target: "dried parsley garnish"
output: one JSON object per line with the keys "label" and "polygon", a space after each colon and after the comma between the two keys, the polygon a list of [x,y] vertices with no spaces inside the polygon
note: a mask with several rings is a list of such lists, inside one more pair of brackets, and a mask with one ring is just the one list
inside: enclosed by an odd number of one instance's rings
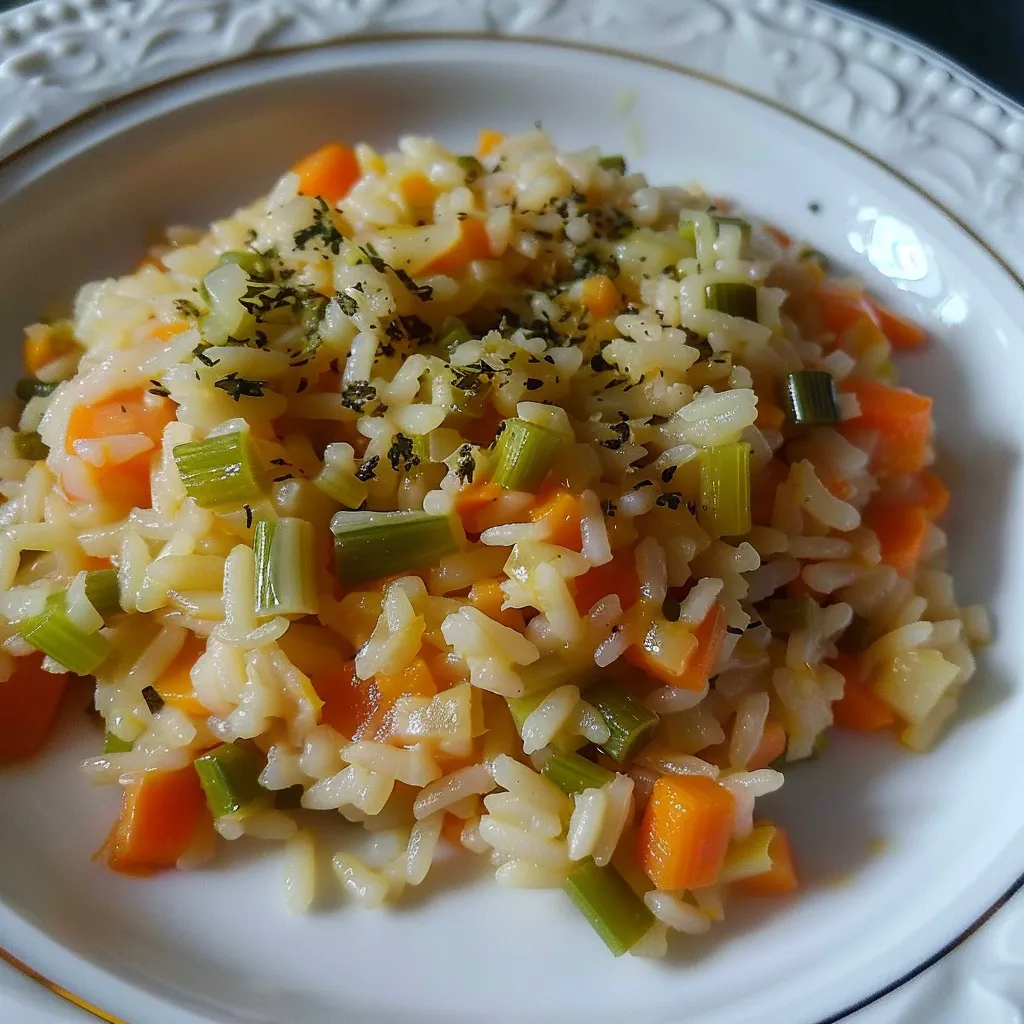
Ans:
{"label": "dried parsley garnish", "polygon": [[421,460],[413,451],[414,445],[412,438],[398,432],[387,454],[388,459],[393,469],[398,470],[401,466],[407,473],[419,465]]}
{"label": "dried parsley garnish", "polygon": [[362,463],[355,473],[356,478],[362,482],[367,482],[375,478],[375,473],[381,457],[375,455]]}
{"label": "dried parsley garnish", "polygon": [[269,381],[261,380],[255,380],[239,377],[237,371],[233,371],[214,383],[214,386],[226,393],[237,402],[242,397],[263,397],[265,389],[269,386]]}
{"label": "dried parsley garnish", "polygon": [[368,382],[362,381],[356,381],[344,387],[341,392],[343,405],[355,412],[361,413],[365,405],[377,398],[376,388]]}
{"label": "dried parsley garnish", "polygon": [[472,448],[468,443],[459,448],[455,470],[457,476],[462,484],[472,483],[476,467],[475,459],[472,454]]}
{"label": "dried parsley garnish", "polygon": [[308,227],[301,230],[294,235],[294,241],[297,248],[303,251],[311,241],[318,240],[335,255],[340,254],[340,248],[344,238],[333,222],[329,205],[322,197],[317,197],[313,223]]}

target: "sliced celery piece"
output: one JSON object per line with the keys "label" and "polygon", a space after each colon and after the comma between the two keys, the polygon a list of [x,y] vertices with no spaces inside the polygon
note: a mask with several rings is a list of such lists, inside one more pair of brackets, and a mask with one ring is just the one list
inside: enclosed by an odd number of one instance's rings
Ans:
{"label": "sliced celery piece", "polygon": [[249,278],[259,281],[268,280],[272,275],[268,261],[262,256],[254,252],[245,250],[230,250],[222,253],[219,258],[219,265],[234,264],[239,266]]}
{"label": "sliced celery piece", "polygon": [[791,423],[802,426],[830,425],[840,422],[841,418],[835,381],[829,372],[815,370],[802,370],[788,374],[784,387],[785,411],[788,419]]}
{"label": "sliced celery piece", "polygon": [[445,317],[437,334],[442,351],[449,355],[459,345],[472,339],[472,334],[461,319],[454,317]]}
{"label": "sliced celery piece", "polygon": [[66,612],[66,597],[63,592],[49,595],[43,612],[20,623],[18,627],[19,634],[27,643],[49,656],[75,674],[88,675],[95,671],[106,659],[110,652],[110,645],[106,638],[97,633],[86,633],[71,621]]}
{"label": "sliced celery piece", "polygon": [[598,158],[598,166],[604,169],[616,171],[623,176],[626,172],[626,161],[624,156],[620,155],[609,155]]}
{"label": "sliced celery piece", "polygon": [[706,285],[705,291],[708,308],[732,316],[746,319],[757,322],[757,289],[751,285],[739,282],[718,282]]}
{"label": "sliced celery piece", "polygon": [[45,460],[49,454],[49,448],[42,440],[39,434],[34,432],[18,432],[14,434],[13,440],[15,455],[21,459],[36,461]]}
{"label": "sliced celery piece", "polygon": [[103,753],[107,754],[127,752],[131,750],[133,746],[131,742],[123,740],[108,730],[104,736]]}
{"label": "sliced celery piece", "polygon": [[456,157],[456,161],[462,169],[465,175],[467,184],[470,184],[483,174],[484,170],[483,166],[475,156],[471,155],[460,155]]}
{"label": "sliced celery piece", "polygon": [[368,491],[365,483],[356,477],[356,466],[352,447],[346,444],[337,443],[326,446],[321,472],[314,478],[313,483],[330,497],[348,509],[358,509],[366,499]]}
{"label": "sliced celery piece", "polygon": [[117,571],[113,569],[87,571],[85,581],[85,592],[94,609],[104,618],[122,611],[119,598],[119,588]]}
{"label": "sliced celery piece", "polygon": [[544,427],[516,418],[504,420],[495,449],[496,462],[492,480],[506,489],[535,492],[540,486],[549,472],[562,439],[558,434]]}
{"label": "sliced celery piece", "polygon": [[740,229],[743,245],[749,244],[752,229],[750,223],[742,218],[712,214],[712,220],[719,228],[723,225],[731,225]]}
{"label": "sliced celery piece", "polygon": [[176,445],[173,454],[185,490],[201,507],[209,509],[223,509],[238,508],[259,498],[265,489],[265,478],[259,467],[248,434],[240,431]]}
{"label": "sliced celery piece", "polygon": [[701,493],[699,520],[702,526],[717,537],[739,536],[747,533],[751,527],[750,446],[745,441],[704,448],[699,454]]}
{"label": "sliced celery piece", "polygon": [[591,788],[599,788],[614,780],[616,774],[575,752],[562,754],[554,754],[547,759],[541,773],[569,796]]}
{"label": "sliced celery piece", "polygon": [[613,681],[602,681],[587,689],[583,698],[596,707],[604,719],[611,734],[609,740],[598,748],[620,764],[627,763],[636,751],[646,743],[658,725],[659,716],[630,695],[623,686]]}
{"label": "sliced celery piece", "polygon": [[621,956],[636,944],[654,924],[655,918],[643,901],[632,889],[613,865],[598,867],[591,858],[586,858],[568,874],[563,889],[615,956]]}
{"label": "sliced celery piece", "polygon": [[295,518],[285,517],[273,522],[265,520],[257,522],[254,533],[255,584],[255,612],[260,616],[314,614],[317,610],[317,598],[315,581],[314,528],[310,522]]}
{"label": "sliced celery piece", "polygon": [[335,539],[335,573],[343,584],[352,585],[397,574],[416,571],[433,565],[442,557],[458,550],[459,544],[451,519],[445,515],[432,515],[419,511],[393,512],[339,512],[332,519],[331,526]]}
{"label": "sliced celery piece", "polygon": [[209,810],[216,817],[237,812],[252,803],[262,792],[258,779],[262,766],[253,749],[241,743],[225,743],[215,748],[195,760],[194,766],[205,794]]}

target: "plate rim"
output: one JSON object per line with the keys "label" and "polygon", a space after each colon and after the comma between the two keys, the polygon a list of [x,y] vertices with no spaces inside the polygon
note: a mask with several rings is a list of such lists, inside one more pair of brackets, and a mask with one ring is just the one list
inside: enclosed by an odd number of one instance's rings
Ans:
{"label": "plate rim", "polygon": [[[767,93],[680,62],[656,58],[634,50],[533,33],[457,30],[412,32],[355,32],[340,36],[328,34],[315,41],[265,47],[253,46],[215,60],[199,58],[177,73],[126,85],[93,103],[77,98],[78,110],[49,126],[40,120],[36,129],[14,147],[8,147],[4,127],[0,124],[0,170],[30,157],[35,150],[69,129],[102,117],[110,108],[213,70],[260,58],[335,46],[349,42],[363,45],[380,41],[414,41],[422,39],[490,39],[553,46],[617,57],[688,75],[764,104],[822,133],[875,163],[925,199],[970,236],[1024,291],[1024,252],[1008,252],[949,203],[928,190],[913,174],[898,169],[875,149]],[[704,3],[741,10],[756,9],[824,11],[838,23],[858,24],[864,32],[920,55],[922,59],[948,72],[1024,126],[1024,108],[936,50],[861,15],[838,10],[820,0],[677,0],[677,5],[694,8]],[[874,1004],[929,969],[977,932],[1024,887],[1024,870],[1014,883],[966,928],[914,968],[848,1008],[821,1020],[818,1024],[835,1024]],[[1,947],[0,958],[75,1005],[106,1021],[123,1022],[64,988]],[[54,7],[45,0],[34,0],[23,7],[0,13],[0,67],[4,67],[7,23],[30,8],[48,12]],[[73,0],[59,9],[99,7],[101,0]],[[408,0],[383,0],[383,6],[401,8]],[[303,0],[285,0],[284,7],[302,8]],[[156,0],[171,9],[183,0]],[[1015,174],[1024,188],[1024,161]],[[529,7],[529,0],[513,0],[512,6]],[[213,7],[215,0],[204,0],[199,6]],[[229,0],[229,5],[238,5],[246,0]]]}

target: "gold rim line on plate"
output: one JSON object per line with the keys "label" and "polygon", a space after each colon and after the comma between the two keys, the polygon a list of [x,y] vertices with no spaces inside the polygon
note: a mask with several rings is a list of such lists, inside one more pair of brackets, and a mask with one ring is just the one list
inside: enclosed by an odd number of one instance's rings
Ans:
{"label": "gold rim line on plate", "polygon": [[112,1016],[69,990],[47,978],[2,948],[0,948],[0,958],[18,971],[60,997],[108,1024],[128,1024],[123,1019]]}
{"label": "gold rim line on plate", "polygon": [[[710,84],[765,106],[818,132],[878,166],[929,203],[966,234],[1024,291],[1024,279],[997,249],[946,204],[888,162],[847,137],[780,102],[718,76],[643,54],[596,44],[528,35],[504,35],[492,32],[415,32],[407,33],[377,33],[281,47],[265,51],[251,52],[202,65],[99,102],[54,126],[0,159],[0,171],[47,143],[64,130],[87,122],[148,94],[177,85],[207,73],[255,61],[333,48],[345,48],[375,43],[431,41],[484,41],[543,46],[602,55],[656,68]],[[1024,882],[1022,878],[936,953],[901,978],[828,1019],[835,1022],[870,1005],[905,984],[966,941],[989,920]],[[0,946],[0,958],[33,980],[107,1024],[129,1024],[124,1020],[108,1013],[35,970]]]}

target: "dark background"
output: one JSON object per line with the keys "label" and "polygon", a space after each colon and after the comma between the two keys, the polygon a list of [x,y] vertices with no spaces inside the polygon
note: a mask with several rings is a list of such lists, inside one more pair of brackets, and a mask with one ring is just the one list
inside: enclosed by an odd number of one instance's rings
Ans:
{"label": "dark background", "polygon": [[923,42],[951,57],[963,66],[1019,101],[1024,103],[1024,0],[833,0],[833,5],[892,26],[917,37]]}
{"label": "dark background", "polygon": [[[1024,0],[832,0],[833,5],[876,20],[915,36],[932,47],[948,55],[978,76],[987,80],[1020,102],[1024,102]],[[18,0],[0,0],[0,10],[18,5]]]}

